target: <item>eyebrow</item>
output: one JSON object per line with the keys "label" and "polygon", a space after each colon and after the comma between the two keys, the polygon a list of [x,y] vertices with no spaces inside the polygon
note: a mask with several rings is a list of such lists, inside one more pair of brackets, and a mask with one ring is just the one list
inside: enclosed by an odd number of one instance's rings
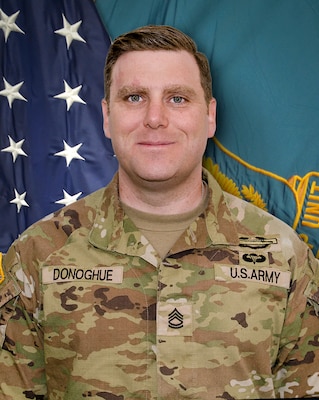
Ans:
{"label": "eyebrow", "polygon": [[118,90],[117,95],[118,98],[122,98],[136,93],[141,94],[145,94],[148,92],[147,88],[136,86],[124,86]]}
{"label": "eyebrow", "polygon": [[173,94],[178,93],[187,96],[188,98],[192,98],[196,96],[196,91],[192,88],[188,86],[184,85],[172,85],[168,87],[164,90],[169,94]]}

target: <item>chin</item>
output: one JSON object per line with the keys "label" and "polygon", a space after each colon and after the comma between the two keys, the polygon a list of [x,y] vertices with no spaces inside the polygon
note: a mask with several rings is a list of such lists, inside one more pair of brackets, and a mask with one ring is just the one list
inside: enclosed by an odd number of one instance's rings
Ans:
{"label": "chin", "polygon": [[143,181],[150,183],[158,183],[165,182],[169,181],[174,178],[175,174],[168,174],[167,171],[163,172],[164,173],[156,172],[154,170],[153,174],[151,171],[147,171],[149,172],[143,174],[139,174],[140,179]]}

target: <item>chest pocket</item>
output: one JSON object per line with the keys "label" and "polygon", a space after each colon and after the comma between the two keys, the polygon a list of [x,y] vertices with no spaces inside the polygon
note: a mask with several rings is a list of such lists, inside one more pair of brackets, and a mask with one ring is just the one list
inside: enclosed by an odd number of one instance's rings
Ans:
{"label": "chest pocket", "polygon": [[238,253],[238,265],[215,264],[215,277],[217,281],[234,282],[240,282],[248,284],[250,282],[270,286],[275,286],[289,290],[291,283],[291,274],[288,264],[284,258],[280,248],[279,240],[276,236],[270,237],[260,237],[244,237],[240,238],[240,243],[237,249]]}

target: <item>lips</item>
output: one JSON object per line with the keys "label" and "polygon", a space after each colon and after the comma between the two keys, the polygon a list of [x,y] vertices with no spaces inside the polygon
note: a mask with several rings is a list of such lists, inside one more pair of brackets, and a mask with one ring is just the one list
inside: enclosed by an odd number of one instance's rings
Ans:
{"label": "lips", "polygon": [[174,144],[174,142],[162,142],[164,141],[158,142],[152,142],[146,141],[148,142],[140,142],[139,145],[150,146],[165,146]]}

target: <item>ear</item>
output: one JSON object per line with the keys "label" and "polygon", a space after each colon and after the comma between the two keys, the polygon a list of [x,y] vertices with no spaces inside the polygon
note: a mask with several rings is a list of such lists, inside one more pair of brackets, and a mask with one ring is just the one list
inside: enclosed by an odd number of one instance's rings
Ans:
{"label": "ear", "polygon": [[216,129],[216,99],[214,98],[212,98],[208,106],[208,138],[212,138],[214,136]]}
{"label": "ear", "polygon": [[111,139],[111,136],[109,130],[109,117],[108,104],[106,100],[104,99],[102,99],[101,104],[103,116],[103,127],[104,133],[107,138]]}

